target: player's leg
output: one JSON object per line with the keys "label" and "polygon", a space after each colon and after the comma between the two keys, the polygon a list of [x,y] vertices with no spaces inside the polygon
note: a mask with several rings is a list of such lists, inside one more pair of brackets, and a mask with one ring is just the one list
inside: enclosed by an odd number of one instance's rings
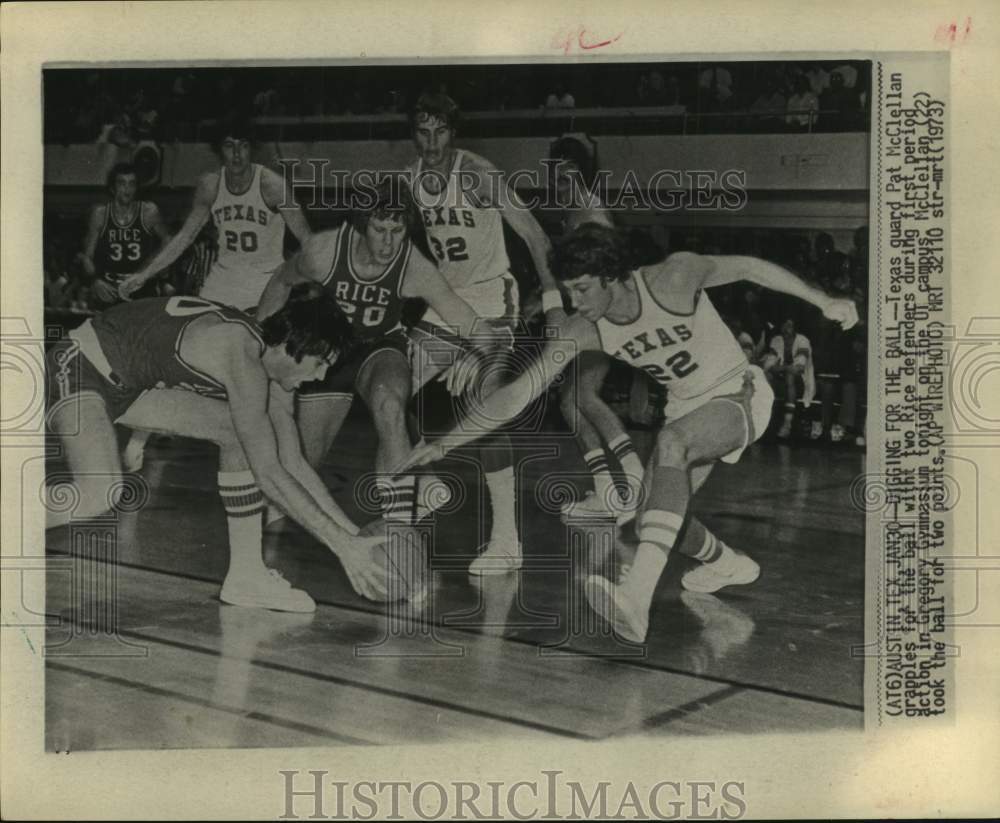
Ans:
{"label": "player's leg", "polygon": [[[478,460],[486,481],[492,509],[492,525],[490,539],[486,548],[470,566],[469,573],[475,575],[504,573],[519,569],[522,564],[522,551],[516,519],[516,490],[513,455],[509,436],[502,432],[488,435],[482,438],[478,447]],[[498,351],[492,356],[496,358],[495,363],[484,368],[485,377],[473,391],[474,396],[487,398],[505,383],[504,372],[500,366],[507,352]]]}
{"label": "player's leg", "polygon": [[[561,512],[568,517],[606,516],[622,507],[611,473],[603,443],[615,436],[615,430],[621,427],[616,415],[604,404],[599,395],[609,368],[608,358],[600,352],[582,352],[566,371],[560,402],[563,417],[576,433],[577,442],[587,466],[593,477],[594,488],[582,500],[568,503]],[[601,435],[611,434],[610,438]],[[615,419],[610,423],[608,417]]]}
{"label": "player's leg", "polygon": [[391,475],[392,468],[402,462],[411,447],[407,421],[407,406],[410,394],[412,377],[410,367],[404,352],[391,348],[386,348],[377,351],[367,358],[359,370],[356,384],[358,392],[369,408],[378,437],[375,464],[385,518],[413,522],[416,514],[416,478],[413,474]]}
{"label": "player's leg", "polygon": [[737,402],[710,402],[666,424],[659,435],[652,465],[647,477],[648,498],[639,519],[639,544],[630,574],[616,585],[599,576],[591,576],[587,582],[587,596],[595,610],[611,622],[617,632],[624,637],[639,642],[645,639],[654,589],[683,528],[692,491],[691,472],[693,467],[712,462],[744,446],[748,436],[747,415]]}
{"label": "player's leg", "polygon": [[229,406],[225,401],[208,398],[185,390],[165,389],[146,392],[117,421],[134,429],[206,440],[219,446],[218,487],[226,514],[229,543],[229,568],[219,597],[224,602],[241,606],[299,612],[312,612],[316,605],[305,591],[292,588],[277,571],[266,566],[262,555],[264,498],[233,426]]}
{"label": "player's leg", "polygon": [[[116,435],[105,401],[99,394],[89,392],[65,398],[49,413],[47,422],[50,431],[59,437],[64,458],[71,476],[66,482],[57,482],[46,487],[46,529],[66,525],[72,520],[98,516],[115,507],[124,489]],[[67,505],[75,500],[75,505]]]}
{"label": "player's leg", "polygon": [[353,395],[348,393],[337,394],[299,394],[296,417],[301,439],[303,454],[310,466],[318,470],[341,428],[353,402]]}

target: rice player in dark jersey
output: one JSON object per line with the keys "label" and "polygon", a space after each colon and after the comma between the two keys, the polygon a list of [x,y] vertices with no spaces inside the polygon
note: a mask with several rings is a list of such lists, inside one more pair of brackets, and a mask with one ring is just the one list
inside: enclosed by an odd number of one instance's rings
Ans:
{"label": "rice player in dark jersey", "polygon": [[[406,183],[400,178],[380,186],[369,208],[355,211],[343,227],[314,235],[300,252],[282,266],[265,289],[257,315],[264,318],[281,306],[294,283],[320,282],[337,301],[350,320],[359,347],[320,381],[305,383],[298,391],[298,420],[305,456],[317,468],[330,448],[357,393],[371,411],[379,441],[375,463],[384,511],[388,518],[412,522],[442,503],[443,486],[421,477],[419,495],[413,474],[394,478],[388,471],[405,457],[411,446],[406,418],[412,383],[407,332],[400,322],[405,298],[421,298],[468,342],[478,319],[471,307],[454,293],[430,259],[421,219]],[[460,394],[465,384],[451,383],[448,387]],[[474,378],[474,370],[462,371],[465,381]],[[459,380],[459,369],[449,372],[449,380]]]}
{"label": "rice player in dark jersey", "polygon": [[[137,199],[138,181],[136,168],[131,163],[118,163],[110,171],[107,178],[107,187],[112,199],[95,205],[91,210],[83,250],[79,258],[87,275],[91,278],[92,307],[98,311],[122,301],[117,290],[123,278],[150,260],[161,245],[169,241],[170,237],[156,205],[149,201]],[[154,296],[153,283],[149,283],[139,296]]]}
{"label": "rice player in dark jersey", "polygon": [[[233,605],[308,613],[316,607],[307,593],[294,588],[262,560],[263,495],[276,502],[339,557],[356,591],[369,596],[378,586],[369,551],[378,539],[357,537],[359,530],[340,509],[302,455],[293,416],[293,390],[304,381],[321,377],[350,342],[350,327],[336,303],[318,287],[300,286],[281,310],[260,324],[234,309],[196,297],[151,298],[118,305],[86,322],[47,352],[48,429],[60,437],[72,478],[73,495],[57,484],[47,490],[47,528],[65,525],[72,518],[95,517],[119,505],[124,488],[113,424],[207,440],[220,445],[219,487],[228,518],[229,567],[219,598]],[[68,496],[76,501],[73,507],[59,505]]]}
{"label": "rice player in dark jersey", "polygon": [[[717,462],[735,462],[768,425],[774,397],[760,368],[749,364],[740,347],[712,305],[704,290],[744,279],[809,302],[846,329],[859,322],[854,301],[829,296],[778,266],[757,258],[676,253],[655,264],[630,271],[632,256],[620,234],[607,227],[588,222],[567,235],[556,247],[552,270],[568,289],[576,313],[567,318],[534,365],[484,401],[480,425],[487,430],[515,417],[582,351],[602,351],[647,372],[667,388],[667,415],[643,483],[648,494],[638,520],[639,544],[633,564],[617,585],[598,575],[589,576],[585,590],[591,605],[622,637],[639,642],[645,641],[654,590],[674,548],[703,562],[682,577],[683,588],[708,594],[726,586],[752,583],[760,573],[754,560],[728,547],[688,514],[689,498],[703,484]],[[478,435],[476,430],[454,431],[437,443],[418,447],[398,469],[430,463]]]}

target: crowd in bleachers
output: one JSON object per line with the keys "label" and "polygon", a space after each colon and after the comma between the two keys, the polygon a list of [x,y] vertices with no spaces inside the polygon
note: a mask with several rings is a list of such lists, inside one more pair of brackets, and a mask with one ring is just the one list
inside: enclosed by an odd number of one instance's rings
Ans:
{"label": "crowd in bleachers", "polygon": [[152,139],[163,142],[198,139],[200,123],[219,117],[219,100],[250,99],[257,117],[313,117],[404,113],[422,89],[445,89],[466,112],[591,108],[626,109],[658,107],[669,113],[705,115],[691,126],[692,130],[779,131],[791,130],[836,131],[864,129],[868,114],[870,65],[863,61],[820,62],[658,63],[560,66],[535,64],[436,66],[394,66],[144,69],[78,71],[50,70],[46,72],[46,97],[52,101],[46,123],[46,141],[64,143],[104,141],[125,145]]}

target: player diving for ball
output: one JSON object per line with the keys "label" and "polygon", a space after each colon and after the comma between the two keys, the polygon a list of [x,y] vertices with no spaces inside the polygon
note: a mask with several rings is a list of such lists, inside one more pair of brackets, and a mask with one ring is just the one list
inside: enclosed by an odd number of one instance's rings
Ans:
{"label": "player diving for ball", "polygon": [[[317,469],[329,450],[349,410],[355,394],[360,395],[371,412],[378,438],[375,465],[383,511],[387,518],[413,523],[445,501],[445,487],[423,477],[418,496],[415,476],[393,476],[390,470],[408,454],[411,446],[406,414],[413,387],[407,333],[401,322],[405,298],[421,298],[462,337],[465,351],[473,347],[467,340],[476,328],[477,315],[448,285],[430,258],[420,216],[405,180],[398,175],[381,183],[368,208],[356,210],[341,228],[314,234],[300,251],[279,269],[264,291],[257,316],[267,317],[283,305],[291,288],[298,283],[319,282],[346,313],[359,346],[320,381],[305,382],[298,392],[298,421],[305,457]],[[474,368],[448,371],[449,388],[457,394],[465,388],[462,381],[474,378]]]}
{"label": "player diving for ball", "polygon": [[196,297],[153,298],[117,305],[83,324],[47,352],[48,426],[61,439],[77,504],[69,512],[58,504],[67,491],[58,486],[48,489],[47,528],[64,525],[71,519],[97,516],[118,506],[124,489],[114,425],[212,441],[220,447],[218,483],[228,522],[229,566],[219,599],[234,605],[297,612],[312,612],[316,605],[307,593],[294,587],[262,561],[263,496],[272,499],[339,557],[355,590],[369,598],[379,587],[377,571],[368,551],[382,539],[357,537],[359,530],[341,510],[301,454],[293,413],[293,392],[303,381],[320,378],[350,342],[350,325],[333,299],[316,286],[299,286],[283,308],[260,324],[237,310]]}
{"label": "player diving for ball", "polygon": [[[440,271],[452,289],[498,332],[489,363],[480,370],[481,379],[470,390],[475,398],[487,396],[503,382],[502,364],[511,351],[512,332],[519,312],[518,284],[511,274],[503,233],[503,220],[525,241],[544,288],[557,288],[548,268],[549,240],[533,216],[520,202],[497,168],[482,157],[454,147],[458,105],[444,93],[421,94],[409,117],[418,160],[409,170],[413,180],[412,188]],[[515,479],[510,439],[501,434],[488,437],[479,450],[478,461],[484,473],[492,507],[492,530],[488,544],[470,566],[471,575],[503,573],[520,568],[522,557],[516,517]],[[447,320],[431,308],[411,332],[415,391],[448,367],[460,343],[444,329]]]}
{"label": "player diving for ball", "polygon": [[[808,285],[784,269],[763,260],[741,256],[703,256],[686,252],[673,253],[657,264],[630,271],[628,250],[620,234],[604,226],[586,223],[567,235],[557,246],[553,259],[553,274],[567,288],[576,313],[563,321],[558,338],[547,344],[536,364],[483,403],[481,426],[495,426],[518,415],[580,351],[602,351],[645,370],[666,387],[668,394],[667,416],[643,482],[648,493],[638,520],[639,545],[631,569],[615,585],[602,576],[589,576],[585,589],[590,604],[626,640],[645,641],[653,592],[674,548],[702,562],[683,576],[681,585],[691,591],[712,592],[725,586],[754,582],[760,569],[752,559],[731,549],[695,519],[686,517],[690,496],[702,486],[717,461],[734,462],[767,426],[774,396],[759,368],[751,365],[703,290],[744,279],[800,298],[820,308],[825,316],[848,329],[858,321],[857,310],[851,299],[835,299]],[[439,460],[445,452],[473,438],[476,434],[456,431],[436,443],[417,447],[400,469]]]}

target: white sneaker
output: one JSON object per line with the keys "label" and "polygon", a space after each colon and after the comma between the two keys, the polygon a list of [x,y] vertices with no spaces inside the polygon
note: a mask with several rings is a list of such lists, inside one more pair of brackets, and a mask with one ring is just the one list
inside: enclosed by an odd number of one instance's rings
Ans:
{"label": "white sneaker", "polygon": [[221,601],[229,604],[249,608],[258,608],[289,612],[308,613],[315,611],[316,605],[314,601],[305,591],[293,588],[277,569],[268,569],[266,574],[244,579],[237,578],[230,573],[225,580],[219,596]]}
{"label": "white sneaker", "polygon": [[792,422],[791,418],[786,417],[781,426],[777,435],[778,439],[787,439],[790,437],[792,429]]}
{"label": "white sneaker", "polygon": [[726,586],[750,584],[757,580],[760,574],[760,566],[748,556],[731,550],[731,555],[726,555],[711,563],[704,563],[686,572],[681,579],[681,586],[688,591],[704,593],[712,593]]}
{"label": "white sneaker", "polygon": [[844,439],[845,433],[844,427],[838,423],[836,423],[831,426],[830,435],[831,442],[840,442]]}
{"label": "white sneaker", "polygon": [[815,440],[822,438],[823,432],[823,424],[819,421],[814,421],[811,423],[810,434],[810,439]]}
{"label": "white sneaker", "polygon": [[523,563],[522,547],[519,542],[499,544],[495,541],[491,541],[485,550],[471,563],[468,571],[470,575],[477,576],[505,574],[519,570]]}
{"label": "white sneaker", "polygon": [[[629,599],[627,590],[623,585],[613,583],[603,576],[593,575],[588,577],[585,586],[585,594],[592,609],[612,626],[614,632],[623,638],[636,643],[644,642],[648,633],[649,609],[636,604]],[[620,579],[625,579],[628,573],[624,567]]]}
{"label": "white sneaker", "polygon": [[594,490],[588,490],[582,500],[572,501],[562,507],[561,512],[564,517],[574,519],[609,519],[615,516],[614,512],[610,509],[605,498]]}

